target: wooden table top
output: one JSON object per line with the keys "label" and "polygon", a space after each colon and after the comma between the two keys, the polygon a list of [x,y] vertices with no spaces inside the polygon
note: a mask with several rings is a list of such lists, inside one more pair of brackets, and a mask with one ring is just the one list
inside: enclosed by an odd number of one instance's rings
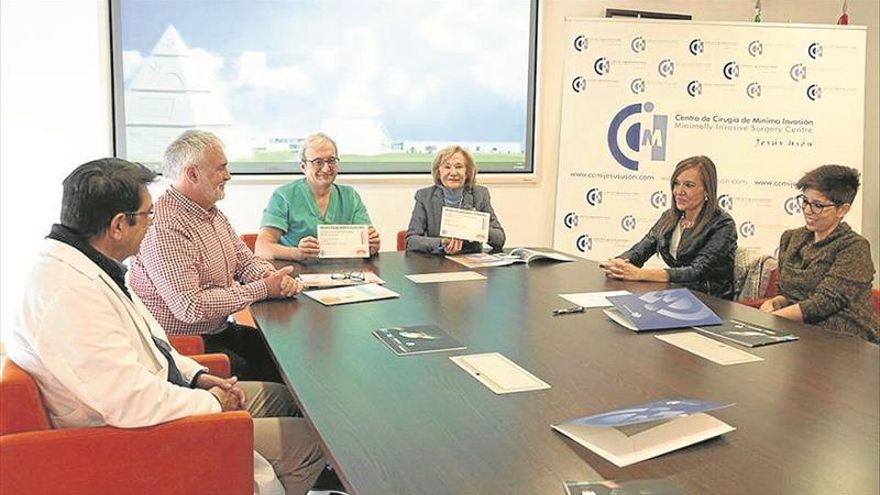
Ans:
{"label": "wooden table top", "polygon": [[[735,318],[796,333],[800,341],[746,350],[765,359],[761,362],[722,366],[655,339],[656,333],[635,334],[616,325],[595,308],[580,314],[551,317],[551,310],[571,305],[557,294],[625,289],[642,291],[663,288],[663,284],[608,281],[594,262],[538,263],[478,270],[487,280],[418,285],[403,277],[407,274],[464,270],[462,266],[437,256],[408,253],[382,253],[371,260],[323,261],[294,266],[301,273],[374,270],[401,298],[328,307],[306,297],[255,304],[252,312],[305,416],[318,431],[330,459],[352,495],[462,495],[563,494],[562,480],[665,478],[675,481],[689,494],[875,494],[880,486],[880,351],[877,346],[768,315],[742,305],[701,296],[722,318]],[[714,439],[621,469],[551,429],[553,423],[668,397],[684,397],[736,403],[712,414],[738,429]],[[551,385],[552,389],[497,396],[454,364],[449,356],[498,351]],[[467,350],[398,357],[370,333],[381,327],[435,323],[467,346]]]}

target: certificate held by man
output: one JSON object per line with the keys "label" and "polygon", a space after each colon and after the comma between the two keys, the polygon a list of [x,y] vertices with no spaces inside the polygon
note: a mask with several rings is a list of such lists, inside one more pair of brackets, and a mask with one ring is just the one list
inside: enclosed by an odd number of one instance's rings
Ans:
{"label": "certificate held by man", "polygon": [[369,241],[368,226],[364,225],[318,225],[317,230],[319,247],[319,258],[369,258]]}
{"label": "certificate held by man", "polygon": [[484,242],[488,242],[488,236],[490,220],[490,214],[484,212],[447,207],[443,207],[442,212],[440,231],[440,237],[460,239],[469,241]]}

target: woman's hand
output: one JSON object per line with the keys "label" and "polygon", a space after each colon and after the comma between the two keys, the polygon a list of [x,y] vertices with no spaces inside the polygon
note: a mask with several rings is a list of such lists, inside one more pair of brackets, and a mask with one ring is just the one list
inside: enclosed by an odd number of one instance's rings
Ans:
{"label": "woman's hand", "polygon": [[782,295],[778,295],[774,297],[767,300],[761,305],[760,310],[768,313],[772,313],[787,306],[788,302],[786,298]]}
{"label": "woman's hand", "polygon": [[463,241],[461,239],[451,238],[442,238],[441,244],[446,254],[452,255],[459,253],[462,249],[463,245]]}
{"label": "woman's hand", "polygon": [[640,275],[641,269],[632,264],[628,259],[613,258],[615,259],[609,259],[602,267],[606,274],[606,277],[622,280],[640,280]]}
{"label": "woman's hand", "polygon": [[298,260],[303,260],[311,258],[316,258],[318,255],[320,250],[317,238],[310,236],[306,236],[301,239],[298,244],[298,250],[299,256]]}

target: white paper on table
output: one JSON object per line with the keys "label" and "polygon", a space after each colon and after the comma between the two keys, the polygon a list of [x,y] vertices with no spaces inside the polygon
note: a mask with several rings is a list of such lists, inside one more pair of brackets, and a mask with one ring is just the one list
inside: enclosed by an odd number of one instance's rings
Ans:
{"label": "white paper on table", "polygon": [[470,271],[462,271],[458,272],[444,272],[434,273],[414,274],[406,275],[406,278],[415,283],[436,283],[443,282],[466,281],[483,280],[487,277],[476,272]]}
{"label": "white paper on table", "polygon": [[453,238],[471,241],[482,242],[487,242],[489,229],[490,217],[488,213],[471,210],[466,210],[457,208],[443,207],[442,211],[440,231],[440,237]]}
{"label": "white paper on table", "polygon": [[673,334],[659,335],[655,335],[656,338],[704,358],[722,365],[728,365],[760,361],[764,359],[754,355],[694,332],[682,332]]}
{"label": "white paper on table", "polygon": [[630,294],[630,292],[625,290],[620,290],[616,291],[593,292],[581,293],[575,293],[559,294],[560,297],[569,301],[576,305],[586,308],[591,308],[610,307],[614,305],[607,300],[607,296],[614,296]]}
{"label": "white paper on table", "polygon": [[364,225],[317,225],[318,240],[320,247],[319,258],[369,258],[369,242],[368,227]]}
{"label": "white paper on table", "polygon": [[541,380],[501,354],[495,352],[449,357],[456,364],[495,393],[500,394],[547,389],[551,388],[549,384]]}

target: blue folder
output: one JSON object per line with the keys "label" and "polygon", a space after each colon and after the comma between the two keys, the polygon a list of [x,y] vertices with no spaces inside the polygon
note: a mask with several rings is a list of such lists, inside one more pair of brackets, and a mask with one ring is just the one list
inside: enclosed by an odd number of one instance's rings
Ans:
{"label": "blue folder", "polygon": [[663,290],[606,297],[608,301],[613,304],[614,308],[605,310],[606,315],[618,323],[625,327],[638,332],[643,331],[701,326],[718,325],[723,323],[719,317],[692,293],[688,289],[678,288]]}

